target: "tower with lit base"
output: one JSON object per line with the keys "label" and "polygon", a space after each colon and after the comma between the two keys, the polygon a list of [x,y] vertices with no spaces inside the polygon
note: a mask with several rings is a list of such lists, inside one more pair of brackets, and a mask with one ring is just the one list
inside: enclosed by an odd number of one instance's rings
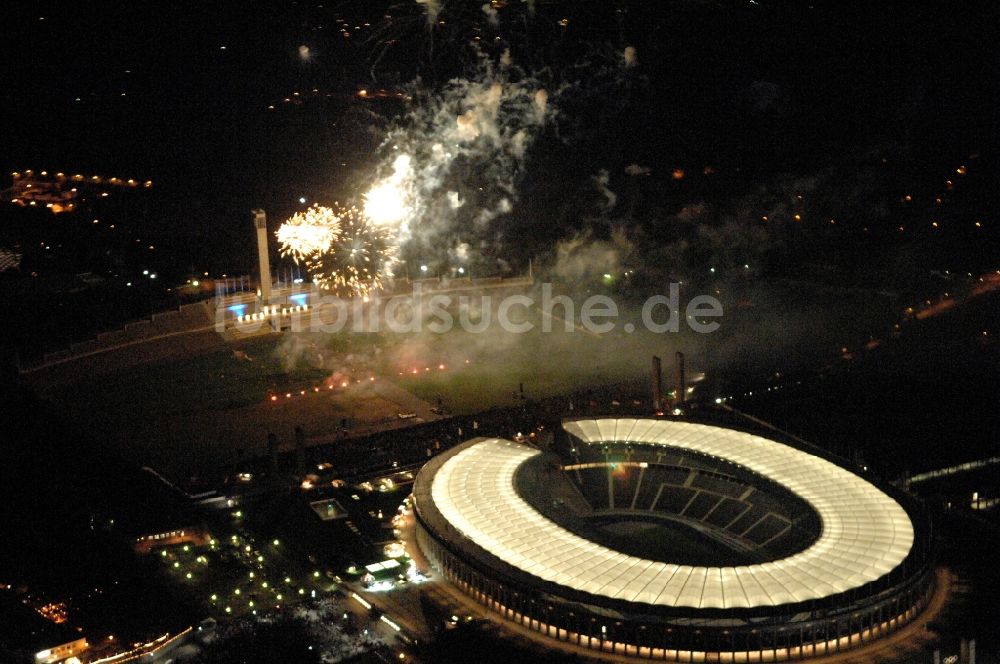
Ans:
{"label": "tower with lit base", "polygon": [[256,235],[258,254],[259,283],[258,296],[261,303],[266,305],[270,302],[272,290],[266,221],[266,213],[261,209],[253,209],[252,213]]}

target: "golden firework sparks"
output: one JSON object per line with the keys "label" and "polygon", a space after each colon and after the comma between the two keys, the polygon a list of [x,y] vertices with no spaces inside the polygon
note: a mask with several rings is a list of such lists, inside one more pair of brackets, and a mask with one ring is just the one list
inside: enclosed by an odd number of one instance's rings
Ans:
{"label": "golden firework sparks", "polygon": [[340,234],[340,217],[338,211],[328,207],[313,205],[305,211],[296,213],[278,228],[276,235],[281,247],[281,256],[289,256],[297,262],[306,262],[312,257],[328,251]]}

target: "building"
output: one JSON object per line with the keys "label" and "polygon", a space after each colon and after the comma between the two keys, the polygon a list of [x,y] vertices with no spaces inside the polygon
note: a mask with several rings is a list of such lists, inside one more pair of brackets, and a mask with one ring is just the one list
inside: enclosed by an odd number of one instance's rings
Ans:
{"label": "building", "polygon": [[0,624],[0,661],[15,663],[34,664],[55,664],[61,662],[79,662],[81,657],[89,648],[86,638],[78,632],[64,624],[56,624],[22,603],[10,593],[0,593],[0,615],[4,616]]}
{"label": "building", "polygon": [[543,451],[508,440],[476,438],[430,461],[416,478],[414,495],[418,545],[434,566],[463,592],[504,618],[558,640],[618,655],[669,661],[764,661],[798,659],[851,649],[888,634],[914,618],[929,599],[934,581],[930,526],[919,505],[891,487],[876,486],[835,459],[769,435],[678,420],[606,419],[566,421],[554,451]]}
{"label": "building", "polygon": [[147,554],[159,548],[184,544],[189,544],[195,546],[203,546],[209,544],[212,538],[210,531],[202,524],[193,523],[182,527],[176,527],[138,535],[134,538],[133,549],[140,554]]}

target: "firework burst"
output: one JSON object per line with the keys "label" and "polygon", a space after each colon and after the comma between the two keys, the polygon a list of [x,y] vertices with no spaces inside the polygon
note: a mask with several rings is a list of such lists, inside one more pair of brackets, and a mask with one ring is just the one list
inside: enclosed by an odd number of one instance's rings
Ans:
{"label": "firework burst", "polygon": [[296,213],[278,228],[276,235],[281,247],[281,256],[289,256],[298,263],[307,262],[314,257],[328,252],[340,235],[340,212],[328,207],[314,205],[305,211]]}
{"label": "firework burst", "polygon": [[393,163],[393,174],[377,183],[364,196],[364,214],[376,225],[397,224],[407,217],[412,211],[409,204],[410,195],[407,190],[408,185],[412,188],[413,174],[410,156],[404,154],[396,157]]}
{"label": "firework burst", "polygon": [[375,224],[356,207],[336,209],[341,231],[326,251],[311,255],[306,262],[315,282],[322,288],[342,297],[366,296],[371,292],[382,288],[386,280],[392,276],[392,267],[396,259],[397,247],[394,230]]}

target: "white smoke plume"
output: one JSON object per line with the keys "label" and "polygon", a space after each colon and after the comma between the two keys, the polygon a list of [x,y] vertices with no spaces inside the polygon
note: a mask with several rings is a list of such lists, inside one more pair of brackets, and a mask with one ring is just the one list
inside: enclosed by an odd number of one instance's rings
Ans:
{"label": "white smoke plume", "polygon": [[629,240],[621,233],[615,233],[610,240],[595,240],[588,234],[583,234],[557,244],[555,261],[551,270],[552,275],[569,284],[578,284],[593,281],[606,274],[619,275],[623,272],[633,248]]}
{"label": "white smoke plume", "polygon": [[491,25],[495,26],[499,23],[497,10],[488,2],[482,5],[481,8],[487,19]]}
{"label": "white smoke plume", "polygon": [[427,22],[428,26],[433,26],[438,20],[438,16],[440,12],[441,5],[439,0],[416,0],[416,3],[425,6]]}
{"label": "white smoke plume", "polygon": [[605,211],[609,211],[613,209],[617,202],[617,195],[609,188],[610,180],[610,173],[605,169],[601,169],[598,174],[592,177],[592,181],[605,200],[604,207]]}
{"label": "white smoke plume", "polygon": [[631,46],[627,46],[623,52],[624,64],[626,68],[630,68],[636,66],[638,63],[637,53],[635,47]]}
{"label": "white smoke plume", "polygon": [[380,149],[383,159],[374,183],[364,197],[366,214],[378,223],[398,226],[400,243],[426,259],[446,260],[449,247],[462,242],[479,245],[492,219],[511,212],[532,144],[556,115],[549,89],[541,82],[510,63],[509,53],[502,55],[500,63],[481,54],[473,76],[451,80],[440,90],[430,91],[414,85],[412,111],[386,137]]}

